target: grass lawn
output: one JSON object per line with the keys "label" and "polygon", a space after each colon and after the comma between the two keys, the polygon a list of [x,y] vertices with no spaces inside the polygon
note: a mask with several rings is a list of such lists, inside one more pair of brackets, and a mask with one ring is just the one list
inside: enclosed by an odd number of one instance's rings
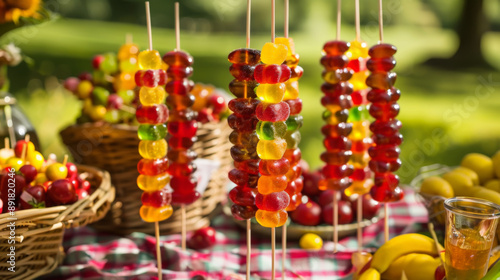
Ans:
{"label": "grass lawn", "polygon": [[[398,46],[396,70],[398,74],[397,87],[402,90],[400,118],[404,125],[403,132],[405,139],[402,149],[403,166],[399,173],[404,183],[409,182],[421,166],[437,162],[456,166],[464,154],[475,151],[491,155],[500,148],[500,131],[498,121],[500,102],[500,75],[497,71],[453,72],[426,67],[423,62],[432,57],[449,57],[455,50],[456,38],[453,33],[445,30],[402,26],[386,28],[385,40]],[[18,98],[21,106],[38,130],[45,154],[52,152],[61,155],[66,152],[59,139],[58,131],[73,122],[79,113],[81,105],[77,100],[62,90],[55,77],[62,79],[91,69],[91,60],[93,55],[106,52],[116,52],[124,40],[126,33],[132,33],[135,41],[144,49],[147,44],[145,26],[64,19],[37,27],[31,32],[18,32],[10,38],[18,43],[26,54],[35,60],[35,64],[31,70],[25,65],[10,69],[11,88]],[[305,73],[301,81],[301,97],[304,101],[304,122],[302,142],[303,157],[314,167],[320,167],[319,155],[323,150],[320,128],[322,124],[320,99],[321,69],[319,62],[323,42],[333,39],[333,29],[316,30],[306,27],[299,34],[293,34]],[[241,34],[206,34],[182,33],[181,38],[181,47],[195,57],[193,81],[209,83],[225,89],[232,78],[228,71],[227,55],[232,49],[244,47],[245,39]],[[153,28],[154,45],[162,54],[175,47],[173,30]],[[494,47],[500,45],[500,33],[489,33],[484,39],[484,52],[491,63],[500,69],[500,54]],[[253,34],[251,47],[260,48],[268,38],[268,34]],[[353,37],[353,28],[346,27],[342,29],[343,35]],[[373,44],[377,39],[366,36],[368,43]]]}

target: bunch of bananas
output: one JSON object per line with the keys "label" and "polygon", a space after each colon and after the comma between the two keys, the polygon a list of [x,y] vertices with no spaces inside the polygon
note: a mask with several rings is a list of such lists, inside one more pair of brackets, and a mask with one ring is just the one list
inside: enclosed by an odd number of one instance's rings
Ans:
{"label": "bunch of bananas", "polygon": [[382,279],[395,280],[401,280],[404,274],[408,280],[424,280],[437,279],[441,280],[444,276],[444,270],[439,256],[442,251],[444,256],[444,248],[436,244],[433,239],[423,235],[414,233],[410,233],[397,236],[388,241],[377,250],[371,259],[365,253],[363,256],[357,255],[353,255],[353,264],[357,270],[353,279],[364,280],[378,280]]}

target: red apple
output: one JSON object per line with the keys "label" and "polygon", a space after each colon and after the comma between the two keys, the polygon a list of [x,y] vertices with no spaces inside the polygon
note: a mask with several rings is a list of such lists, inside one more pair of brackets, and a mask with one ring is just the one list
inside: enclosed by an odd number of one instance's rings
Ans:
{"label": "red apple", "polygon": [[19,171],[24,175],[26,182],[26,184],[28,184],[34,180],[37,174],[38,173],[36,169],[33,165],[27,165],[29,164],[22,166]]}
{"label": "red apple", "polygon": [[[353,213],[351,207],[351,203],[347,201],[338,201],[338,224],[347,224],[352,223],[353,219]],[[323,210],[322,214],[324,222],[328,224],[333,224],[333,203],[331,203],[323,208]]]}
{"label": "red apple", "polygon": [[371,219],[376,216],[380,208],[380,203],[373,199],[372,198],[368,192],[367,194],[363,195],[363,218],[366,219]]}
{"label": "red apple", "polygon": [[313,197],[319,195],[321,191],[319,190],[318,186],[319,182],[321,179],[321,174],[318,172],[303,172],[303,188],[302,193],[310,197]]}
{"label": "red apple", "polygon": [[76,191],[74,187],[69,180],[65,179],[55,180],[48,188],[47,191],[47,195],[51,200],[53,202],[57,205],[67,204],[71,203],[75,201],[75,195],[77,199]]}
{"label": "red apple", "polygon": [[20,208],[23,209],[40,208],[44,208],[45,206],[45,198],[46,194],[45,189],[44,187],[40,185],[36,185],[25,189],[20,198]]}
{"label": "red apple", "polygon": [[187,246],[192,249],[199,250],[206,249],[212,246],[216,243],[216,231],[211,227],[207,227],[196,230],[187,241]]}
{"label": "red apple", "polygon": [[66,163],[67,171],[67,177],[65,177],[71,180],[74,179],[78,176],[78,170],[75,164],[71,163],[72,162],[68,162]]}
{"label": "red apple", "polygon": [[321,223],[321,208],[316,202],[310,201],[304,204],[300,204],[295,211],[291,212],[290,216],[292,220],[296,223],[307,226],[315,226]]}
{"label": "red apple", "polygon": [[[320,193],[318,200],[319,205],[323,208],[329,204],[331,204],[333,201],[333,196],[335,192],[336,191],[330,190],[325,190]],[[340,196],[338,192],[337,194],[337,200],[341,199],[340,198]]]}

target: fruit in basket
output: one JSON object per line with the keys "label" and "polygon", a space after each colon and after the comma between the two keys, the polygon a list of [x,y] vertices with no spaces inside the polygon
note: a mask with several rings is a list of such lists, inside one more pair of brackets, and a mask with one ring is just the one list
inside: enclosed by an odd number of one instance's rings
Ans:
{"label": "fruit in basket", "polygon": [[48,186],[47,191],[47,197],[50,198],[50,202],[56,205],[60,205],[73,203],[79,200],[74,187],[69,180],[65,179],[60,179],[53,182]]}
{"label": "fruit in basket", "polygon": [[489,180],[493,179],[495,174],[493,164],[493,160],[487,156],[482,154],[476,153],[470,153],[463,158],[461,162],[461,166],[466,167],[476,172],[479,178],[479,183],[482,184],[486,183]]}
{"label": "fruit in basket", "polygon": [[60,163],[56,162],[48,166],[45,172],[46,175],[49,180],[53,181],[67,178],[68,172],[68,170],[66,166]]}
{"label": "fruit in basket", "polygon": [[201,250],[209,248],[216,244],[216,231],[211,227],[206,227],[197,230],[193,232],[189,239],[187,241],[187,246],[192,249],[199,250]]}
{"label": "fruit in basket", "polygon": [[[362,215],[364,219],[371,219],[376,216],[381,206],[380,203],[372,198],[369,193],[363,195],[362,200],[362,205],[363,215]],[[352,207],[354,214],[355,215],[357,207],[353,204],[353,207]]]}
{"label": "fruit in basket", "polygon": [[20,197],[20,209],[43,208],[45,208],[46,192],[44,187],[40,185],[36,185],[27,188],[24,190]]}
{"label": "fruit in basket", "polygon": [[299,241],[299,246],[304,249],[308,250],[318,250],[322,248],[323,246],[323,241],[319,235],[312,233],[307,233],[301,237]]}
{"label": "fruit in basket", "polygon": [[21,159],[23,147],[26,146],[26,155],[24,156],[28,157],[33,154],[35,150],[35,146],[34,145],[31,141],[20,140],[16,142],[16,144],[14,148],[15,156]]}
{"label": "fruit in basket", "polygon": [[436,176],[430,176],[432,177],[425,178],[422,183],[420,190],[423,193],[431,195],[436,195],[448,198],[454,197],[454,190],[451,185],[448,181],[440,177]]}
{"label": "fruit in basket", "polygon": [[[354,218],[352,207],[350,202],[348,201],[338,201],[338,224],[348,224],[353,222],[353,216]],[[333,224],[333,203],[326,205],[322,210],[322,215],[323,221],[327,224]]]}
{"label": "fruit in basket", "polygon": [[488,189],[493,190],[500,193],[500,179],[493,179],[491,180],[490,180],[483,186]]}
{"label": "fruit in basket", "polygon": [[464,174],[459,172],[453,171],[451,171],[446,173],[441,177],[445,180],[450,184],[453,189],[455,197],[456,196],[466,196],[469,192],[470,194],[470,188],[474,187],[473,186],[473,183],[471,178]]}
{"label": "fruit in basket", "polygon": [[293,222],[307,226],[315,226],[321,224],[321,208],[318,204],[313,201],[310,201],[304,204],[300,204],[290,215]]}
{"label": "fruit in basket", "polygon": [[310,196],[310,197],[319,195],[321,192],[318,187],[319,181],[321,180],[321,176],[320,172],[306,172],[304,171],[302,175],[303,175],[303,188],[302,192],[304,196],[305,195]]}
{"label": "fruit in basket", "polygon": [[473,185],[479,185],[479,178],[476,172],[466,167],[460,166],[452,170],[463,174],[470,178],[472,181]]}
{"label": "fruit in basket", "polygon": [[27,184],[31,183],[36,177],[38,173],[36,169],[33,165],[27,164],[23,166],[18,170],[23,174]]}

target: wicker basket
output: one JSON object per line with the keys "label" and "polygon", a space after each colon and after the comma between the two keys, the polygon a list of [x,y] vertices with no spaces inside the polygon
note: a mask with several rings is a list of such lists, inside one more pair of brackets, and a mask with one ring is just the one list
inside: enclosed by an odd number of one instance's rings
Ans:
{"label": "wicker basket", "polygon": [[[116,187],[116,199],[109,213],[101,222],[94,224],[95,228],[120,234],[126,234],[134,232],[154,233],[154,224],[143,222],[139,215],[141,204],[140,198],[142,191],[137,187],[136,180],[138,175],[137,164],[141,158],[138,152],[139,140],[137,136],[137,127],[123,125],[90,124],[74,125],[61,131],[62,139],[77,162],[98,167],[109,171],[113,185]],[[229,151],[231,145],[227,139],[231,131],[226,122],[212,123],[200,125],[197,134],[198,140],[193,147],[200,158],[211,159],[220,162],[220,167],[213,175],[201,199],[186,208],[187,229],[192,230],[209,225],[209,219],[221,201],[225,199],[225,186],[227,182],[227,173],[232,162]],[[174,214],[167,220],[160,223],[161,234],[167,234],[180,232],[181,213],[174,210]]]}
{"label": "wicker basket", "polygon": [[[64,229],[86,225],[103,218],[110,208],[115,196],[115,189],[111,185],[109,173],[100,171],[95,168],[86,166],[78,166],[79,171],[89,173],[88,179],[92,186],[98,186],[89,197],[79,200],[72,205],[51,207],[42,209],[17,210],[14,217],[8,213],[0,214],[0,253],[0,279],[32,279],[50,272],[61,262],[64,255],[62,245]],[[15,272],[9,271],[8,254],[11,246],[15,246]],[[9,226],[10,222],[15,222],[15,245],[8,243],[10,232]],[[17,218],[17,220],[10,219]]]}

